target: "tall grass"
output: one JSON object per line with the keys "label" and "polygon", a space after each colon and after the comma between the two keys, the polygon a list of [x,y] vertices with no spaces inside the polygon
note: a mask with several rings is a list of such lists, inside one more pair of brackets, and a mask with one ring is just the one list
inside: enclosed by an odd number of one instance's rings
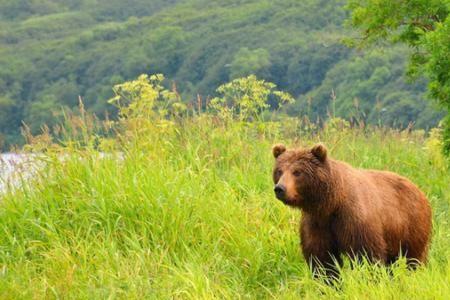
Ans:
{"label": "tall grass", "polygon": [[[193,111],[188,118],[179,116],[178,94],[165,91],[160,84],[161,77],[153,76],[117,86],[118,93],[112,102],[130,101],[130,95],[146,101],[133,101],[121,111],[119,120],[102,123],[85,113],[82,106],[80,115],[67,115],[66,125],[57,128],[53,139],[47,130],[39,137],[29,136],[27,150],[40,152],[39,171],[20,186],[1,196],[0,213],[0,299],[40,298],[111,299],[173,298],[192,299],[328,298],[374,299],[442,299],[450,295],[450,230],[449,226],[450,178],[447,166],[437,149],[439,142],[433,135],[427,140],[421,132],[402,132],[386,129],[352,128],[344,120],[332,119],[320,130],[316,124],[285,117],[270,123],[257,115],[265,105],[271,90],[264,90],[264,84],[252,84],[260,101],[247,116],[242,108],[236,121],[233,110],[225,106],[216,116]],[[273,161],[270,148],[276,141],[295,146],[306,146],[319,141],[327,145],[332,156],[363,168],[387,169],[409,177],[425,191],[433,207],[433,237],[428,265],[413,272],[407,269],[404,261],[400,261],[390,269],[363,263],[351,269],[348,263],[344,266],[340,280],[333,287],[313,278],[300,252],[298,232],[300,212],[286,207],[273,197],[271,177]],[[248,107],[252,98],[233,98],[241,107]],[[283,101],[289,97],[276,91]]]}
{"label": "tall grass", "polygon": [[[34,179],[2,197],[0,208],[0,299],[33,298],[136,298],[230,299],[249,298],[314,298],[441,299],[450,296],[450,280],[449,175],[446,166],[436,163],[426,146],[423,134],[381,130],[351,129],[346,127],[329,126],[312,134],[303,132],[287,119],[279,122],[254,124],[221,121],[214,117],[202,115],[172,123],[132,122],[114,139],[108,140],[113,150],[107,155],[98,152],[99,143],[85,143],[81,146],[68,143],[63,147],[50,146],[47,150],[44,167]],[[390,270],[364,263],[352,269],[347,264],[343,267],[341,280],[335,287],[313,279],[299,250],[298,228],[300,213],[284,206],[272,196],[271,170],[273,162],[269,148],[274,142],[284,142],[290,145],[308,145],[319,140],[329,147],[333,157],[347,161],[357,167],[388,169],[409,177],[425,191],[432,203],[434,215],[433,236],[428,265],[412,273],[402,260]]]}

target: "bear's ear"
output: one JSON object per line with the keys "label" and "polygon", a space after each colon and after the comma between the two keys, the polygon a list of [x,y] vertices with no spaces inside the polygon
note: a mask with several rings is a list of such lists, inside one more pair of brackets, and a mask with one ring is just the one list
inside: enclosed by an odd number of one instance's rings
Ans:
{"label": "bear's ear", "polygon": [[273,156],[276,158],[286,151],[286,147],[282,144],[277,144],[273,146],[272,149]]}
{"label": "bear's ear", "polygon": [[326,160],[327,156],[327,150],[325,146],[323,144],[319,143],[320,144],[316,144],[311,150],[312,153],[319,161],[323,162]]}

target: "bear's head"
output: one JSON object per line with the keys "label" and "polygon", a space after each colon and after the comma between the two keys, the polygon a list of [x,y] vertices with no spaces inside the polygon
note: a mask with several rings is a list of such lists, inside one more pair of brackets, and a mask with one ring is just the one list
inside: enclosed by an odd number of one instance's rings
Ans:
{"label": "bear's head", "polygon": [[273,146],[272,151],[276,160],[273,172],[274,190],[276,197],[284,203],[288,205],[305,209],[310,208],[312,209],[315,205],[314,201],[319,198],[316,195],[322,192],[327,188],[327,183],[329,171],[329,165],[327,157],[327,150],[324,145],[318,144],[309,149],[295,149],[287,150],[284,145],[279,144]]}

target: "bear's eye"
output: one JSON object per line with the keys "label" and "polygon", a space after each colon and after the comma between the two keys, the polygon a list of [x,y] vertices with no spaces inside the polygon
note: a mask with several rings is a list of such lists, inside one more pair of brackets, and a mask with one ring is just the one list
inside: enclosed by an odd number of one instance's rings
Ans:
{"label": "bear's eye", "polygon": [[301,172],[297,170],[296,169],[293,173],[293,174],[295,177],[299,177],[301,174]]}
{"label": "bear's eye", "polygon": [[276,173],[276,177],[281,177],[283,172],[282,171],[278,169],[278,171],[277,169],[275,175]]}

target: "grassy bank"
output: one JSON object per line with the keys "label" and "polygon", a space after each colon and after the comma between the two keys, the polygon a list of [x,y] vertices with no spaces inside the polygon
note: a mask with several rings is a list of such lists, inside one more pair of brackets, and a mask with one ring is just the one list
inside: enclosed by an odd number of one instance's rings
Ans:
{"label": "grassy bank", "polygon": [[[290,95],[276,90],[276,86],[249,76],[219,87],[218,96],[204,106],[199,98],[198,106],[186,105],[175,91],[165,90],[162,75],[144,76],[114,87],[115,97],[109,101],[118,107],[119,120],[100,122],[85,112],[81,104],[79,114],[66,114],[66,123],[33,137],[25,127],[29,144],[24,150],[40,153],[39,172],[17,188],[1,196],[0,213],[0,298],[61,298],[84,299],[114,298],[131,299],[154,298],[210,299],[310,298],[442,299],[450,294],[450,231],[449,227],[450,181],[449,171],[440,153],[438,130],[429,135],[416,131],[401,132],[383,128],[352,127],[344,120],[331,118],[324,124],[314,124],[305,119],[288,118],[269,110],[269,100],[284,104],[292,102]],[[293,146],[308,146],[319,141],[325,143],[333,157],[346,161],[357,167],[392,170],[410,178],[428,195],[433,208],[434,228],[429,264],[415,272],[408,271],[403,260],[391,269],[363,264],[352,269],[346,263],[341,280],[335,287],[313,279],[299,251],[298,228],[300,213],[281,204],[273,195],[271,177],[273,161],[270,149],[272,144],[280,142]]]}
{"label": "grassy bank", "polygon": [[[450,177],[444,165],[426,145],[430,145],[419,132],[406,133],[377,129],[351,129],[338,123],[316,131],[302,130],[298,123],[288,119],[273,123],[224,122],[207,114],[171,122],[148,122],[144,120],[133,120],[113,139],[101,140],[81,146],[71,143],[47,148],[46,166],[34,181],[25,183],[20,189],[3,196],[0,211],[0,298],[9,298],[161,298],[209,299],[214,298],[313,298],[442,299],[450,294],[450,244],[449,211]],[[433,237],[428,266],[414,272],[408,271],[402,261],[394,267],[392,276],[386,269],[363,264],[354,269],[344,266],[340,287],[331,287],[312,279],[299,250],[298,224],[300,213],[282,205],[272,194],[271,170],[273,161],[269,147],[275,142],[284,142],[289,145],[309,145],[318,141],[325,142],[333,157],[347,161],[357,167],[387,169],[409,177],[425,191],[433,205],[434,221]],[[99,155],[102,147],[117,155]]]}

